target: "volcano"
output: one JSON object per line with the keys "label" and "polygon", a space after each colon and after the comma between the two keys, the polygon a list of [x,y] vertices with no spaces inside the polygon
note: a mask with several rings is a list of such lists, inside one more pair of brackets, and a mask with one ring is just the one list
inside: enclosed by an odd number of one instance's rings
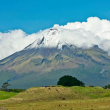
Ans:
{"label": "volcano", "polygon": [[63,38],[63,30],[55,28],[50,28],[52,29],[47,29],[42,35],[31,44],[26,47],[22,50],[11,55],[4,59],[0,61],[0,85],[2,85],[6,81],[10,83],[12,88],[27,88],[35,86],[41,86],[56,85],[59,78],[65,75],[70,75],[75,77],[82,81],[87,85],[92,85],[97,86],[97,85],[101,86],[105,86],[106,84],[110,83],[110,56],[108,56],[107,52],[103,50],[96,45],[94,45],[88,48],[84,47],[82,48],[74,45],[75,41],[70,40],[68,36],[65,38]]}

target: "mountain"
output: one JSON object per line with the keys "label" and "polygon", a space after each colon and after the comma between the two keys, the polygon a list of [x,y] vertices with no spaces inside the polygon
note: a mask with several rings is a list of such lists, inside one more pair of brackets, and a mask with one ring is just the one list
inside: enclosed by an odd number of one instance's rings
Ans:
{"label": "mountain", "polygon": [[73,41],[69,40],[68,39],[68,35],[66,39],[64,39],[62,34],[62,30],[54,28],[44,31],[46,32],[42,34],[42,37],[40,37],[34,42],[26,47],[22,50],[11,55],[4,59],[0,61],[0,85],[5,82],[8,81],[12,86],[10,87],[15,88],[28,88],[34,86],[39,86],[56,85],[59,78],[63,76],[64,75],[71,75],[78,78],[78,79],[82,81],[87,85],[92,85],[97,86],[97,85],[101,86],[105,86],[106,84],[110,83],[110,58],[107,53],[101,49],[96,45],[90,48],[82,48],[75,46]]}

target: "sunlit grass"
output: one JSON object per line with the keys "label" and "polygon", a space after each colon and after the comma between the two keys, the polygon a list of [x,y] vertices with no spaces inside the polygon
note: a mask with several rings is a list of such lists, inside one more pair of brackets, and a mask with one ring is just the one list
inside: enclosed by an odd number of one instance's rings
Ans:
{"label": "sunlit grass", "polygon": [[[10,110],[110,110],[110,90],[108,89],[104,89],[100,87],[80,87],[76,86],[72,87],[54,86],[52,87],[34,87],[27,90],[16,95],[14,94],[15,96],[6,100],[1,100],[0,103],[0,107],[4,107],[9,109]],[[0,95],[2,95],[1,93]]]}
{"label": "sunlit grass", "polygon": [[11,103],[3,104],[0,106],[4,106],[4,107],[9,109],[10,110],[110,110],[110,98],[97,98],[99,99],[94,99],[78,100],[69,100],[61,101],[63,100],[57,101],[59,100],[51,101],[45,101],[39,102],[41,101],[35,102],[37,101],[30,102],[32,101],[28,102],[30,101],[26,102],[18,103],[9,104]]}
{"label": "sunlit grass", "polygon": [[0,91],[0,100],[8,99],[9,98],[14,96],[18,94],[19,93],[8,92]]}

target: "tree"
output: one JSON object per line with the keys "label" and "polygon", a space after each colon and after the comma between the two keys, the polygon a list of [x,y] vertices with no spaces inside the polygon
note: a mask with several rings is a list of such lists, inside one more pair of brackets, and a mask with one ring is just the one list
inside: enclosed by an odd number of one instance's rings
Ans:
{"label": "tree", "polygon": [[106,89],[110,89],[110,84],[109,84],[104,87],[102,88]]}
{"label": "tree", "polygon": [[61,77],[57,83],[57,85],[68,86],[84,86],[85,84],[81,81],[80,81],[76,78],[68,75],[64,75],[66,76]]}
{"label": "tree", "polygon": [[9,86],[11,86],[8,82],[4,82],[6,83],[3,83],[1,90],[5,91],[9,90],[6,88]]}

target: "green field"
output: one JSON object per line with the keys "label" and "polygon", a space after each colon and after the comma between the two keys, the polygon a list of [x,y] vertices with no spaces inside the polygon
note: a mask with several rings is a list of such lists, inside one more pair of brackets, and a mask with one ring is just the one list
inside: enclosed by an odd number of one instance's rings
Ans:
{"label": "green field", "polygon": [[0,91],[0,100],[2,100],[7,99],[16,95],[17,95],[17,93],[9,92]]}
{"label": "green field", "polygon": [[12,110],[110,110],[110,90],[108,89],[104,89],[100,87],[80,87],[76,86],[72,87],[67,87],[59,86],[61,87],[56,86],[54,87],[34,87],[26,90],[26,91],[19,93],[12,93],[0,91],[0,107],[5,107],[5,109]]}

